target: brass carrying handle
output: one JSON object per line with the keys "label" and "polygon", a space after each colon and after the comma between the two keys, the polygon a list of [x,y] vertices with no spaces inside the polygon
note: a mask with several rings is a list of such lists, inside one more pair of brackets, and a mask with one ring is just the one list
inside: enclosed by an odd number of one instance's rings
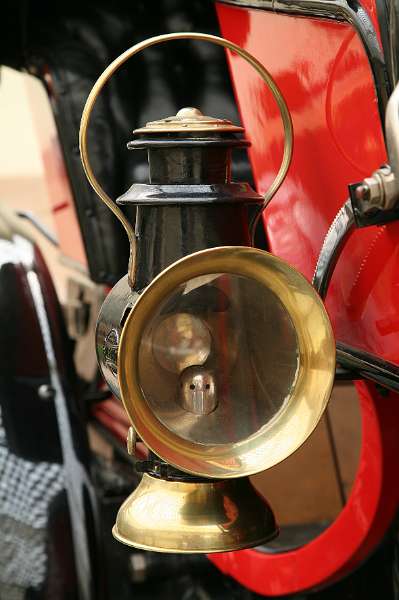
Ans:
{"label": "brass carrying handle", "polygon": [[220,37],[208,34],[183,32],[159,35],[140,42],[129,48],[113,61],[103,72],[95,83],[86,101],[81,120],[79,136],[79,142],[81,159],[85,173],[90,184],[99,197],[110,209],[123,225],[128,236],[130,245],[130,252],[128,272],[129,286],[134,287],[136,266],[136,239],[134,229],[122,211],[103,189],[94,175],[89,159],[87,147],[87,132],[92,111],[97,98],[105,84],[116,71],[121,66],[130,58],[141,51],[154,45],[170,41],[184,39],[190,39],[210,42],[235,52],[252,66],[270,89],[279,108],[283,123],[285,136],[283,157],[280,168],[275,179],[264,196],[264,201],[262,206],[251,226],[252,233],[263,211],[263,210],[280,187],[286,175],[291,161],[293,145],[293,134],[291,118],[287,105],[278,87],[272,77],[259,61],[248,52],[232,42]]}

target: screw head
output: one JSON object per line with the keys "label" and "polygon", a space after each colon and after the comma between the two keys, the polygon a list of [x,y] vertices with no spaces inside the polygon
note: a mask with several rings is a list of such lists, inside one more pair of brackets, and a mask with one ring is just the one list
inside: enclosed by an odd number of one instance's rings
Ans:
{"label": "screw head", "polygon": [[38,391],[38,395],[41,399],[45,400],[49,400],[54,398],[55,394],[55,392],[54,388],[50,385],[46,384],[43,384],[39,386]]}
{"label": "screw head", "polygon": [[370,198],[370,189],[368,185],[367,184],[363,184],[359,186],[358,186],[355,191],[356,198],[360,201],[368,201]]}

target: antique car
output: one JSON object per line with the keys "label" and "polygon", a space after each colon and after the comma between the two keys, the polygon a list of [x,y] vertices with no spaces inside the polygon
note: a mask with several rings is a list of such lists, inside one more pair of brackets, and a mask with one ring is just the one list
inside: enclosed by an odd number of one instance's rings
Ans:
{"label": "antique car", "polygon": [[[47,133],[40,113],[35,118],[54,230],[50,233],[37,218],[33,199],[28,212],[0,207],[1,392],[0,397],[0,596],[6,600],[146,598],[276,598],[366,600],[399,598],[399,547],[397,514],[399,506],[399,310],[395,295],[398,284],[399,149],[398,8],[392,0],[255,0],[127,2],[81,4],[16,3],[5,8],[0,63],[27,72],[42,84],[54,129]],[[41,240],[46,236],[69,271],[65,297],[60,304]]]}

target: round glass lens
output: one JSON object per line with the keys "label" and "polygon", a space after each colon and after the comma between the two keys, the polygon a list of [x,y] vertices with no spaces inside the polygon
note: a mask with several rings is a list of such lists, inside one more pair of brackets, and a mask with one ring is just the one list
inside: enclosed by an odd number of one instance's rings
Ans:
{"label": "round glass lens", "polygon": [[245,439],[271,424],[286,406],[296,381],[299,365],[299,354],[296,332],[288,312],[275,294],[254,279],[226,273],[195,277],[182,285],[164,300],[144,331],[139,350],[139,382],[145,398],[157,418],[174,433],[190,441],[207,445],[234,443]]}

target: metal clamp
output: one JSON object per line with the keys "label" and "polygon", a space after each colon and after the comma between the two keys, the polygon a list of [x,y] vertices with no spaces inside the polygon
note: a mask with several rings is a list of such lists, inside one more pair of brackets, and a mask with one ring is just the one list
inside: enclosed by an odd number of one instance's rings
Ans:
{"label": "metal clamp", "polygon": [[384,165],[363,181],[349,186],[350,198],[341,208],[337,214],[326,235],[319,255],[312,283],[323,299],[326,297],[328,286],[337,261],[350,235],[356,227],[363,227],[373,225],[381,225],[388,222],[399,219],[399,85],[398,83],[388,101],[385,124],[388,156],[390,161],[390,165]]}
{"label": "metal clamp", "polygon": [[98,78],[87,99],[82,115],[79,136],[80,153],[84,171],[91,186],[100,198],[121,222],[128,236],[130,245],[130,253],[128,273],[129,285],[133,287],[135,280],[136,254],[136,241],[134,228],[121,210],[102,188],[95,176],[90,163],[87,148],[87,130],[89,125],[91,114],[98,96],[106,83],[116,71],[120,67],[130,58],[141,51],[152,46],[170,41],[184,39],[190,39],[209,42],[223,47],[237,54],[249,63],[257,72],[272,92],[280,111],[284,129],[284,150],[281,165],[275,179],[264,196],[264,202],[251,227],[253,232],[264,209],[281,185],[286,175],[291,161],[293,145],[293,132],[290,114],[285,101],[277,85],[271,75],[257,59],[239,46],[223,38],[209,34],[185,33],[177,33],[165,34],[147,39],[129,48],[111,63]]}
{"label": "metal clamp", "polygon": [[369,177],[365,178],[362,182],[351,185],[349,188],[356,225],[362,227],[373,225],[381,225],[399,218],[399,83],[390,97],[387,105],[385,121],[385,131],[387,151],[390,164],[384,165],[378,169]]}

